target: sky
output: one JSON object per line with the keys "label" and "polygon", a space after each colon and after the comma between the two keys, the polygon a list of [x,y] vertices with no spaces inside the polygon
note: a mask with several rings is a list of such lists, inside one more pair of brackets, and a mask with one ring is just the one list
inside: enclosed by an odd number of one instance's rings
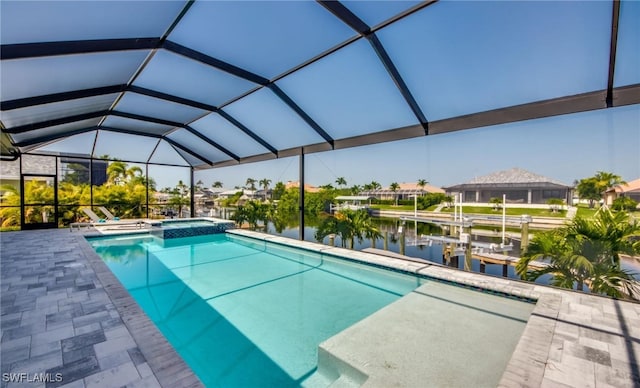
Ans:
{"label": "sky", "polygon": [[[575,180],[594,175],[598,171],[610,171],[622,176],[626,180],[640,179],[640,105],[629,106],[474,129],[369,146],[305,155],[305,182],[315,185],[334,183],[337,177],[344,177],[348,185],[368,183],[375,180],[385,186],[393,182],[415,182],[419,179],[425,179],[435,186],[447,186],[465,182],[477,176],[517,167],[569,184]],[[275,181],[299,180],[299,163],[298,156],[284,159],[195,172],[196,180],[200,179],[207,185],[215,181],[222,181],[226,187],[243,186],[249,176],[258,180],[265,178]]]}
{"label": "sky", "polygon": [[[612,1],[503,2],[443,1],[430,6],[375,32],[427,119],[431,121],[525,103],[607,89]],[[306,155],[306,182],[317,186],[333,182],[341,176],[351,185],[376,181],[384,185],[425,179],[435,186],[455,185],[485,174],[517,167],[570,184],[597,171],[611,171],[630,181],[640,177],[640,105],[636,105],[473,129],[395,142]],[[270,79],[357,34],[316,2],[244,2],[196,1],[167,39]],[[338,139],[417,124],[417,120],[368,41],[361,38],[330,55],[276,81],[277,85],[334,139]],[[165,50],[159,50],[132,84],[218,106],[279,150],[322,141],[320,136],[267,88],[225,105],[226,101],[253,88],[256,84]],[[46,3],[30,8],[29,3],[3,1],[2,44],[45,40],[91,39],[151,36],[163,32],[182,4],[166,2],[154,3],[154,18],[143,18],[152,2],[110,2]],[[85,88],[101,86],[90,82],[127,83],[148,51],[132,50],[123,54],[115,52],[88,54],[86,63],[74,55],[60,56],[47,63],[41,58],[2,62],[2,100]],[[116,103],[115,110],[184,122],[242,157],[268,151],[217,114],[194,108],[128,92]],[[155,139],[103,131],[81,134],[43,148],[50,151],[92,152],[124,160],[170,163],[182,157],[191,161],[195,158]],[[614,82],[617,87],[640,83],[640,1],[622,1]],[[244,185],[247,178],[287,182],[299,180],[298,157],[196,172],[196,179],[207,185],[220,180],[228,188]],[[1,113],[3,124],[13,126],[30,117],[52,118],[54,110],[108,109],[118,96],[99,96],[83,105],[73,101]],[[371,27],[414,5],[416,1],[343,2]],[[176,129],[167,138],[183,142],[192,150],[218,161],[228,157],[183,129]],[[175,186],[178,180],[189,182],[187,169],[153,166],[149,173],[160,187]],[[102,125],[163,134],[167,127],[111,115]],[[99,119],[90,122],[69,124],[70,129],[96,125]],[[39,130],[43,136],[66,128],[47,128]],[[28,18],[9,17],[23,7]]]}

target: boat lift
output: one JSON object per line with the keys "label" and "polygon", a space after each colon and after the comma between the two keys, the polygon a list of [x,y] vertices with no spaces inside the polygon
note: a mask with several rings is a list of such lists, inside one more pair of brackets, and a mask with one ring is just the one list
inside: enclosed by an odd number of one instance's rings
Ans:
{"label": "boat lift", "polygon": [[[532,219],[529,215],[524,215],[517,217],[506,217],[506,195],[503,195],[503,211],[502,217],[496,216],[463,216],[462,197],[460,193],[460,200],[456,195],[454,205],[454,220],[445,220],[438,218],[418,217],[416,212],[412,216],[401,217],[402,224],[398,231],[404,238],[404,244],[411,246],[432,246],[434,243],[444,245],[445,258],[461,256],[465,257],[465,269],[470,271],[471,259],[474,254],[490,254],[505,253],[513,250],[513,244],[506,239],[506,224],[519,224],[522,228],[522,246],[526,246],[528,242],[528,226]],[[475,220],[501,221],[502,226],[501,243],[494,243],[471,241],[471,229]],[[439,235],[417,235],[417,222],[430,223],[448,228],[450,236]],[[407,221],[413,221],[416,225],[416,236],[404,236],[404,226]]]}

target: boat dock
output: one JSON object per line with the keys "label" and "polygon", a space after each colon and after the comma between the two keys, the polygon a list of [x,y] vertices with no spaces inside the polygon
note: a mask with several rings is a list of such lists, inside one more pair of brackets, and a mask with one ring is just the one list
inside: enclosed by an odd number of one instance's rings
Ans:
{"label": "boat dock", "polygon": [[[475,259],[480,260],[481,263],[490,264],[496,264],[509,265],[516,266],[521,259],[518,257],[494,253],[473,253],[472,257]],[[545,268],[550,264],[535,260],[529,262],[529,268],[540,269]]]}

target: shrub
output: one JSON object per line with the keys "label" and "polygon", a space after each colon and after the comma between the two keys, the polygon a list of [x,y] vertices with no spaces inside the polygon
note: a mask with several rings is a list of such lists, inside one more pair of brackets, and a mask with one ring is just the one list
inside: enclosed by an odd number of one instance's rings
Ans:
{"label": "shrub", "polygon": [[633,199],[629,197],[619,197],[614,200],[612,204],[612,208],[615,210],[620,211],[635,211],[638,205],[638,202]]}
{"label": "shrub", "polygon": [[555,213],[559,211],[562,205],[563,206],[564,205],[564,201],[562,199],[558,198],[551,198],[546,201],[546,202],[549,206],[551,211]]}
{"label": "shrub", "polygon": [[421,210],[427,209],[431,206],[439,204],[443,202],[452,202],[451,197],[446,195],[443,193],[430,193],[418,198],[418,209]]}

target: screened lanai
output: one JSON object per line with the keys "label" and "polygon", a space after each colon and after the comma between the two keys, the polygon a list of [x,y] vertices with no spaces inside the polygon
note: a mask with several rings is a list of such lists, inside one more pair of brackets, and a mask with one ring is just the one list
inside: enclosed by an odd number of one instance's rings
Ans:
{"label": "screened lanai", "polygon": [[[19,226],[28,228],[25,214],[48,204],[49,215],[30,226],[58,226],[69,209],[105,202],[99,188],[106,181],[106,169],[115,162],[125,162],[147,190],[141,194],[141,212],[147,217],[162,206],[149,193],[151,177],[176,170],[194,212],[194,172],[294,156],[299,158],[299,187],[304,188],[304,155],[536,119],[640,104],[640,3],[631,1],[562,2],[272,1],[250,2],[212,1],[1,1],[1,135],[3,207],[19,210]],[[61,203],[58,184],[70,175],[89,187],[86,195]],[[34,199],[24,199],[25,184],[39,181],[53,185],[52,195]],[[20,203],[7,202],[7,185],[13,185]]]}

